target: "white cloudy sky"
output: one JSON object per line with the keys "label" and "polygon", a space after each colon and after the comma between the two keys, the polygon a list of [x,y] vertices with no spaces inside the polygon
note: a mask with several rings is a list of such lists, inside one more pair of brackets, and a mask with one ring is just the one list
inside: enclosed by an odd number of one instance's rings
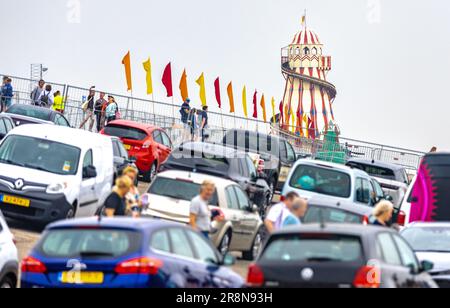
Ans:
{"label": "white cloudy sky", "polygon": [[[439,0],[420,1],[416,0],[191,0],[130,0],[126,1],[112,0],[2,0],[0,7],[0,22],[2,34],[0,53],[0,73],[28,77],[30,63],[45,63],[49,68],[46,79],[86,86],[92,85],[115,92],[125,93],[125,85],[121,60],[127,50],[131,50],[134,74],[135,96],[145,97],[144,74],[141,63],[148,55],[152,57],[155,85],[155,98],[165,101],[163,88],[159,81],[164,66],[172,60],[176,87],[182,70],[186,66],[190,80],[190,96],[197,101],[197,88],[194,81],[204,70],[206,76],[209,104],[213,105],[213,82],[217,75],[221,77],[223,89],[230,79],[238,89],[245,84],[250,91],[256,89],[280,100],[284,89],[284,81],[280,71],[280,48],[288,44],[300,27],[300,18],[304,10],[308,9],[308,25],[318,33],[325,46],[325,52],[333,56],[333,69],[328,78],[336,84],[339,93],[335,103],[335,113],[344,136],[426,151],[436,144],[442,149],[450,149],[450,143],[447,130],[450,111],[447,92],[450,65],[450,2]],[[79,24],[75,15],[69,14],[80,3]],[[241,91],[235,88],[235,95]]]}

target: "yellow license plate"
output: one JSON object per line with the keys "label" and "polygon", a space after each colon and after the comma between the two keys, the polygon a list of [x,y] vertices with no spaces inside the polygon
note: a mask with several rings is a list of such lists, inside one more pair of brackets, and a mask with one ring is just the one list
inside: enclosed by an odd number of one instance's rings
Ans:
{"label": "yellow license plate", "polygon": [[73,271],[75,272],[62,272],[61,275],[60,280],[62,283],[69,284],[102,284],[104,281],[104,274],[101,272],[79,272]]}
{"label": "yellow license plate", "polygon": [[281,182],[286,182],[288,175],[289,177],[290,168],[286,167],[282,167],[280,171],[280,173],[278,181]]}
{"label": "yellow license plate", "polygon": [[31,203],[29,199],[20,198],[12,196],[6,195],[0,195],[0,199],[3,203],[15,205],[23,207],[30,207],[30,203]]}
{"label": "yellow license plate", "polygon": [[124,145],[124,146],[127,151],[131,149],[131,145]]}

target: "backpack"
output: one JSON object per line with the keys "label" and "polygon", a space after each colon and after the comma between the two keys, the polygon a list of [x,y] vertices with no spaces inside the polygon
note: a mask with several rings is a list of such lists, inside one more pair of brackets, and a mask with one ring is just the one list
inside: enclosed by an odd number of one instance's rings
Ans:
{"label": "backpack", "polygon": [[47,92],[47,95],[45,91],[44,90],[43,94],[40,99],[40,104],[43,106],[48,106],[49,104],[49,98],[50,92]]}
{"label": "backpack", "polygon": [[116,111],[115,114],[116,120],[117,120],[121,119],[122,115],[121,117],[121,111],[120,113],[119,107],[117,103],[115,103],[116,107]]}

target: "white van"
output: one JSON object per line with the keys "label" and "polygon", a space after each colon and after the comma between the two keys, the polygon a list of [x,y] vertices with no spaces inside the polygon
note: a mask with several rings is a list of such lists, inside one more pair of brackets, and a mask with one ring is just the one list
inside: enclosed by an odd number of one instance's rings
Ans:
{"label": "white van", "polygon": [[52,125],[24,125],[14,129],[4,138],[0,145],[0,208],[5,216],[45,224],[58,220],[67,218],[93,216],[104,202],[111,191],[113,179],[113,149],[111,139],[101,135],[65,127],[56,127]]}

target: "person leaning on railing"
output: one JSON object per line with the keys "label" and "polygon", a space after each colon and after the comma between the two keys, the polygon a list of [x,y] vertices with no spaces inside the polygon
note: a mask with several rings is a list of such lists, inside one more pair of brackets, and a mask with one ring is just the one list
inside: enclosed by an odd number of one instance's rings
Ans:
{"label": "person leaning on railing", "polygon": [[12,102],[13,92],[13,88],[11,84],[12,80],[12,79],[6,76],[3,77],[3,82],[1,87],[0,96],[1,108],[1,112],[5,111],[11,106]]}

